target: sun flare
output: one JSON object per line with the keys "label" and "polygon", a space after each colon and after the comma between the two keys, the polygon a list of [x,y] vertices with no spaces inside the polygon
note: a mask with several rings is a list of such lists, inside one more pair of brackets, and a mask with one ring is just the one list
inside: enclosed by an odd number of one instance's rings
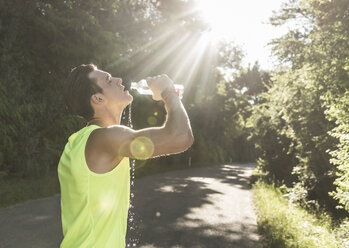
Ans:
{"label": "sun flare", "polygon": [[227,34],[231,33],[233,29],[239,28],[240,23],[239,22],[239,15],[241,15],[238,10],[241,11],[243,3],[230,0],[196,0],[197,11],[201,18],[206,22],[209,27],[210,31],[210,38],[214,40],[221,38],[226,38]]}
{"label": "sun flare", "polygon": [[234,0],[195,0],[195,11],[206,24],[209,30],[207,37],[215,43],[220,40],[231,41],[242,47],[245,52],[245,61],[253,63],[257,58],[261,64],[268,67],[272,67],[270,55],[271,53],[270,47],[265,46],[272,40],[270,39],[279,37],[288,31],[288,25],[293,26],[289,24],[277,27],[273,26],[268,23],[273,11],[279,9],[282,3],[288,0],[270,0],[266,1],[254,0],[246,0],[242,1]]}

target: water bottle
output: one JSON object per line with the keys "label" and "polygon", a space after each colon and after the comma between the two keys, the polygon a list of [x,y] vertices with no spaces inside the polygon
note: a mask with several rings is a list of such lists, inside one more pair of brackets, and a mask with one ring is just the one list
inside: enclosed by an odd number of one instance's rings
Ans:
{"label": "water bottle", "polygon": [[[131,89],[137,90],[140,94],[145,95],[153,95],[153,93],[151,89],[150,90],[145,79],[143,79],[137,82],[131,82],[130,90]],[[174,84],[174,88],[177,90],[179,90],[179,98],[182,99],[184,90],[184,86],[179,84]]]}

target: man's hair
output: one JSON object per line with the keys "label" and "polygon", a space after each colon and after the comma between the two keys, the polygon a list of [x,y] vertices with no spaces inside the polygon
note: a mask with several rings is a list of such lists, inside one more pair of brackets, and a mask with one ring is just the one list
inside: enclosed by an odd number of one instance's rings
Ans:
{"label": "man's hair", "polygon": [[98,93],[103,93],[103,89],[97,85],[96,80],[90,79],[88,76],[89,73],[97,69],[97,67],[93,64],[82,64],[72,69],[68,77],[65,85],[63,91],[65,106],[66,110],[71,114],[83,117],[86,121],[90,121],[94,116],[94,110],[90,103],[90,99],[93,94]]}

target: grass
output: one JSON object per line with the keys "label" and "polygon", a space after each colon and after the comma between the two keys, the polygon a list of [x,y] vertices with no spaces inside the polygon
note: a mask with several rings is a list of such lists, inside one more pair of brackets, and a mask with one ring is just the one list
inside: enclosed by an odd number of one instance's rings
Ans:
{"label": "grass", "polygon": [[[331,224],[329,219],[325,218],[321,220],[310,214],[305,210],[294,204],[289,202],[287,198],[283,196],[281,190],[273,185],[267,184],[261,180],[258,180],[252,185],[253,199],[256,206],[258,230],[264,247],[269,248],[313,248],[317,247],[322,248],[347,248],[348,240],[344,240],[336,231],[330,229]],[[341,231],[344,235],[343,228]],[[347,245],[343,244],[347,241]]]}
{"label": "grass", "polygon": [[36,179],[30,178],[22,179],[24,178],[14,178],[0,179],[0,208],[8,207],[9,206],[27,201],[55,195],[60,191],[58,178],[57,176],[57,172],[51,172],[49,175],[43,178]]}

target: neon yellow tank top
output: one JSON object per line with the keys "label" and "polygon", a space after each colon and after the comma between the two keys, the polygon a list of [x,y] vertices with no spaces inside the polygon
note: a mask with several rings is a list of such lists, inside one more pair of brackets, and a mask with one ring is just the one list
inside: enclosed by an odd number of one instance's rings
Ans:
{"label": "neon yellow tank top", "polygon": [[62,228],[64,237],[59,248],[124,248],[127,228],[127,223],[130,194],[130,173],[129,158],[125,157],[121,161],[113,170],[103,174],[99,174],[92,171],[88,168],[85,158],[85,145],[90,134],[94,130],[101,127],[95,125],[91,125],[83,128],[70,136],[62,154],[58,166],[58,172],[61,194],[61,212]]}

